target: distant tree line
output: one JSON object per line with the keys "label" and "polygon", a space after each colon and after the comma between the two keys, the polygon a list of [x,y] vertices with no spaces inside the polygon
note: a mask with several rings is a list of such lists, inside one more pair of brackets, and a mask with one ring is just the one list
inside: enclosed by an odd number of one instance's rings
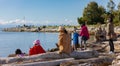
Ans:
{"label": "distant tree line", "polygon": [[117,10],[115,10],[115,8],[116,4],[112,1],[114,0],[110,0],[107,4],[106,7],[107,5],[107,9],[106,10],[103,6],[99,6],[97,3],[93,1],[88,4],[86,8],[85,6],[82,17],[78,17],[77,20],[79,24],[82,24],[84,22],[90,25],[94,25],[100,23],[101,24],[105,24],[108,16],[111,14],[113,14],[114,18],[113,20],[116,25],[120,24],[120,2],[117,6]]}

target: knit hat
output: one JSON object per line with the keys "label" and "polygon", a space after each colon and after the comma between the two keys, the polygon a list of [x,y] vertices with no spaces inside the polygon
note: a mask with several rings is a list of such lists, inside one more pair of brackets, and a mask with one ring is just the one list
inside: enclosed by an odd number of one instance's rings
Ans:
{"label": "knit hat", "polygon": [[36,40],[32,43],[35,45],[40,45],[40,40]]}

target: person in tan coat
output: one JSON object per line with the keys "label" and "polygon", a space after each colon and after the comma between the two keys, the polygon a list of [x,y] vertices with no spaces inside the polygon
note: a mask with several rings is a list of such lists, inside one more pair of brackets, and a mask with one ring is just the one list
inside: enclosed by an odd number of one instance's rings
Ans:
{"label": "person in tan coat", "polygon": [[59,54],[63,53],[70,54],[71,52],[71,34],[67,32],[65,28],[62,26],[60,26],[58,30],[59,32],[59,37],[58,44],[59,50]]}
{"label": "person in tan coat", "polygon": [[107,34],[109,42],[110,49],[110,53],[109,51],[110,55],[112,53],[114,53],[114,47],[113,38],[115,35],[114,29],[113,18],[112,14],[110,14],[108,19],[107,22],[108,22],[107,27]]}

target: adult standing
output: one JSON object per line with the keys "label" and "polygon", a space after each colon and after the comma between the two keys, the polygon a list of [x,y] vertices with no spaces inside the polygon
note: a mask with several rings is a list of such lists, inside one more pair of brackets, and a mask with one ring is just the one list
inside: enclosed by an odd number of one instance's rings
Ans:
{"label": "adult standing", "polygon": [[59,32],[59,37],[58,44],[59,50],[59,54],[63,53],[70,54],[71,52],[71,37],[70,33],[68,33],[66,29],[62,26],[60,26],[58,30]]}
{"label": "adult standing", "polygon": [[110,14],[108,19],[107,22],[108,22],[107,27],[107,34],[109,42],[110,50],[109,54],[110,52],[110,54],[113,53],[114,53],[114,49],[113,38],[114,34],[115,36],[114,27],[113,20],[113,16],[114,15]]}
{"label": "adult standing", "polygon": [[86,49],[86,45],[87,47],[86,42],[89,38],[89,34],[87,26],[86,26],[84,22],[81,26],[80,37],[81,35],[81,46],[83,41],[84,43],[84,49]]}

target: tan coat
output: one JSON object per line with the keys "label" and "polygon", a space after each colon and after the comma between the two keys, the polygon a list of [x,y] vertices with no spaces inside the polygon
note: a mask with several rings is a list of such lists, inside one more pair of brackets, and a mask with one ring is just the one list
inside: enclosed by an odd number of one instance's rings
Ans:
{"label": "tan coat", "polygon": [[108,39],[114,38],[115,32],[114,31],[114,27],[113,23],[108,23],[107,26],[107,35]]}
{"label": "tan coat", "polygon": [[62,31],[60,31],[59,36],[58,47],[59,45],[59,53],[67,53],[67,54],[71,53],[71,35],[69,33],[67,34]]}

